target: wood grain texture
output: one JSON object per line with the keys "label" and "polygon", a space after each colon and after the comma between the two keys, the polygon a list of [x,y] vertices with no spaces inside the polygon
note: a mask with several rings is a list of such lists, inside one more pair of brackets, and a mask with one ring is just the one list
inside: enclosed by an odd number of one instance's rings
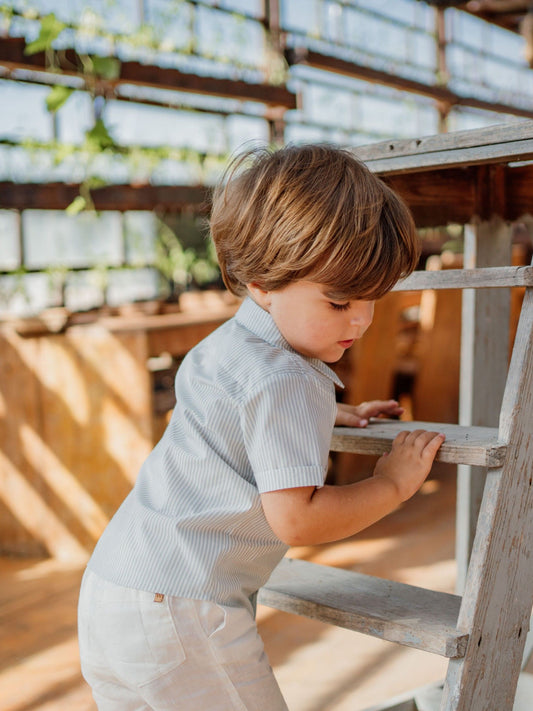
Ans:
{"label": "wood grain texture", "polygon": [[452,289],[468,289],[518,287],[533,286],[533,267],[527,266],[510,266],[508,267],[488,267],[475,269],[453,269],[442,271],[416,271],[408,277],[400,281],[394,286],[393,291],[404,291],[433,289],[437,290]]}
{"label": "wood grain texture", "polygon": [[[509,332],[510,294],[509,289],[469,289],[462,292],[460,389],[459,410],[459,424],[467,426],[498,426],[498,418],[507,376],[509,357],[508,344],[505,338],[499,337],[499,328],[503,334]],[[458,466],[457,526],[456,536],[457,582],[457,593],[463,591],[485,483],[486,469],[478,467]],[[464,227],[464,267],[469,270],[478,269],[483,274],[485,269],[500,268],[505,269],[511,262],[512,231],[509,225],[499,217],[494,217],[490,220],[477,222]]]}
{"label": "wood grain texture", "polygon": [[285,558],[280,563],[265,586],[260,591],[259,602],[267,606],[320,620],[335,625],[451,658],[460,657],[464,652],[468,635],[456,632],[456,622],[461,598],[451,594],[433,591],[345,570],[304,561]]}
{"label": "wood grain texture", "polygon": [[533,427],[533,288],[526,291],[500,416],[500,434],[510,441],[502,468],[490,471],[488,475],[458,624],[461,630],[470,632],[470,640],[463,664],[450,663],[442,708],[446,711],[484,711],[488,709],[508,711],[512,708],[533,602],[533,485],[533,442],[531,435]]}
{"label": "wood grain texture", "polygon": [[455,463],[473,464],[490,467],[498,467],[503,461],[506,449],[505,443],[499,439],[497,428],[474,427],[466,427],[453,424],[416,421],[403,421],[383,419],[372,420],[366,428],[354,428],[334,427],[330,450],[353,452],[364,454],[382,455],[390,450],[393,440],[400,431],[407,430],[422,429],[441,432],[447,436],[437,454],[436,461]]}
{"label": "wood grain texture", "polygon": [[461,131],[413,139],[386,141],[355,149],[355,154],[368,165],[371,170],[381,175],[411,171],[428,170],[435,167],[446,168],[464,165],[473,165],[485,163],[502,163],[530,159],[533,155],[533,121],[528,120],[510,124],[504,124],[481,129]]}

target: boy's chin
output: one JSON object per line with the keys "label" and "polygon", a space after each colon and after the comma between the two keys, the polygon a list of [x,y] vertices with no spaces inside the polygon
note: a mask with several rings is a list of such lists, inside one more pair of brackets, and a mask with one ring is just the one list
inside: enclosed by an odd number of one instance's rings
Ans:
{"label": "boy's chin", "polygon": [[329,364],[337,363],[342,357],[343,356],[345,351],[343,350],[344,351],[337,355],[329,355],[326,357],[320,359],[324,362],[324,363]]}

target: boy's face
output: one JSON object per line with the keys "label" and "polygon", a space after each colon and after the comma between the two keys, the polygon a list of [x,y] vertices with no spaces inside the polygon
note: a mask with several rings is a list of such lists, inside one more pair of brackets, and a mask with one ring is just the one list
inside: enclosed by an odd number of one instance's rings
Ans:
{"label": "boy's face", "polygon": [[255,301],[270,313],[282,335],[295,350],[305,356],[317,358],[325,362],[330,363],[338,361],[355,340],[361,338],[372,322],[375,301],[354,300],[350,301],[339,301],[328,296],[328,287],[318,283],[303,280],[294,282],[281,290],[273,291],[265,291],[250,283],[247,287]]}

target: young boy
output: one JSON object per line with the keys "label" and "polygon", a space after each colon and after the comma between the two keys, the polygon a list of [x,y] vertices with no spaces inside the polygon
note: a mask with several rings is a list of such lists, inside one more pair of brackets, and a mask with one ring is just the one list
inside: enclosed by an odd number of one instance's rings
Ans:
{"label": "young boy", "polygon": [[215,194],[210,228],[227,288],[245,299],[236,315],[187,354],[176,378],[176,406],[164,435],[142,467],[134,487],[104,532],[87,567],[80,596],[79,631],[83,675],[91,686],[100,711],[281,711],[287,709],[268,663],[254,621],[252,600],[290,545],[316,544],[351,536],[386,515],[415,493],[425,480],[444,435],[422,431],[398,434],[388,455],[379,459],[371,478],[345,486],[324,485],[333,423],[365,427],[370,416],[401,413],[395,401],[365,403],[358,407],[336,406],[335,386],[343,386],[326,363],[334,363],[371,324],[374,302],[417,265],[417,239],[410,213],[397,196],[348,152],[325,144],[257,151],[239,160]]}

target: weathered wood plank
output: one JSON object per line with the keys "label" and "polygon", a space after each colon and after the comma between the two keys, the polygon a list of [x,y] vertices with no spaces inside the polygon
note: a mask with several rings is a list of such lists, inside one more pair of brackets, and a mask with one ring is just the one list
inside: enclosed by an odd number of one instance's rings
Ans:
{"label": "weathered wood plank", "polygon": [[533,286],[533,267],[527,266],[507,266],[505,267],[493,267],[466,269],[453,269],[442,271],[418,271],[413,273],[408,277],[399,281],[394,287],[392,291],[402,291],[436,289],[468,289],[518,287]]}
{"label": "weathered wood plank", "polygon": [[512,708],[533,602],[533,568],[530,563],[533,556],[533,462],[531,433],[533,429],[533,288],[526,291],[503,401],[500,419],[500,433],[510,442],[503,467],[489,472],[480,513],[459,620],[459,628],[471,634],[463,664],[450,663],[442,708],[446,711],[475,711],[491,708],[504,710]]}
{"label": "weathered wood plank", "polygon": [[533,137],[508,144],[484,146],[465,148],[456,154],[446,150],[421,155],[393,156],[379,160],[370,160],[364,161],[372,171],[381,175],[389,173],[399,173],[407,171],[421,171],[431,169],[438,165],[442,167],[454,167],[463,164],[475,165],[480,164],[513,161],[524,161],[533,159]]}
{"label": "weathered wood plank", "polygon": [[[498,418],[507,375],[509,348],[505,338],[498,337],[495,325],[504,333],[509,333],[510,303],[510,290],[492,289],[462,291],[461,359],[459,415],[459,424],[466,426],[498,426]],[[485,483],[486,469],[477,467],[458,466],[458,480],[456,542],[457,576],[456,590],[460,594],[463,590]],[[489,220],[467,225],[464,232],[464,267],[484,273],[485,269],[497,267],[506,270],[511,262],[512,233],[510,226],[498,216]],[[495,202],[496,185],[492,191]]]}
{"label": "weathered wood plank", "polygon": [[365,162],[372,171],[381,174],[398,173],[409,171],[428,170],[432,168],[446,168],[464,165],[469,165],[526,160],[533,157],[533,121],[529,120],[510,124],[504,124],[481,129],[462,131],[419,138],[393,141],[386,141],[354,149],[356,156]]}
{"label": "weathered wood plank", "polygon": [[463,633],[457,634],[456,623],[460,602],[460,597],[447,593],[443,593],[301,560],[284,558],[280,563],[265,586],[261,589],[258,600],[261,604],[288,612],[301,615],[450,658],[460,657],[464,652],[468,635]]}
{"label": "weathered wood plank", "polygon": [[446,440],[442,445],[435,460],[450,463],[474,464],[480,466],[495,467],[500,466],[505,456],[506,443],[498,439],[498,428],[478,427],[465,427],[453,424],[416,421],[404,421],[384,419],[373,419],[366,428],[356,428],[334,427],[330,449],[334,451],[345,451],[366,454],[382,455],[390,450],[394,438],[402,430],[424,429],[441,432],[446,435]]}

